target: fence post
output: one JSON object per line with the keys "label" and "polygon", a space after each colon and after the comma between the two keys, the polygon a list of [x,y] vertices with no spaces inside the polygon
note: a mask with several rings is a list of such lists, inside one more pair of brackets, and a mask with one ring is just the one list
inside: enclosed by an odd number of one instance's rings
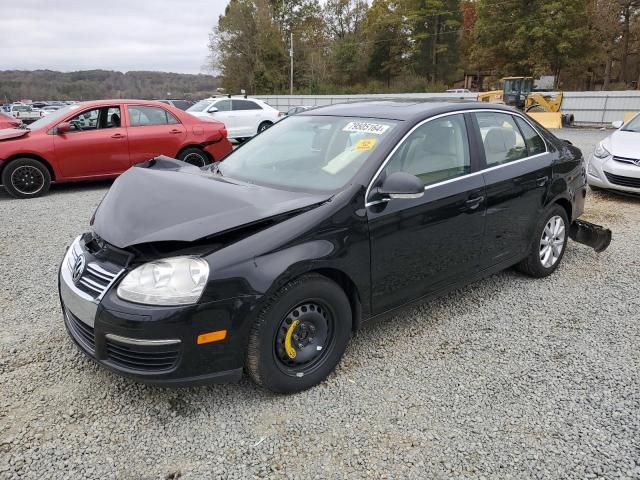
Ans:
{"label": "fence post", "polygon": [[604,120],[606,113],[607,106],[609,97],[608,93],[605,97],[605,100],[602,113],[601,124],[605,124]]}

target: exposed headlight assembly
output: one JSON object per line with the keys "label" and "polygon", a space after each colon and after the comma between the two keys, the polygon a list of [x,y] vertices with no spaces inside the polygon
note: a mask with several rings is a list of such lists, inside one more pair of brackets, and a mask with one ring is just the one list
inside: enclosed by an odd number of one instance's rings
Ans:
{"label": "exposed headlight assembly", "polygon": [[182,256],[168,258],[143,264],[127,274],[118,287],[117,294],[121,299],[137,303],[151,305],[184,305],[196,303],[199,299],[207,282],[209,271],[209,265],[205,260],[195,257]]}
{"label": "exposed headlight assembly", "polygon": [[594,156],[601,159],[605,158],[611,155],[611,153],[603,146],[603,142],[599,142],[595,148],[594,152]]}

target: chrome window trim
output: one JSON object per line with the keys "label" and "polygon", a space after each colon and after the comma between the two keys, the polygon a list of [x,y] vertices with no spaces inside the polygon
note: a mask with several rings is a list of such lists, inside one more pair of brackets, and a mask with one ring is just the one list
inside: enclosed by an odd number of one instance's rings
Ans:
{"label": "chrome window trim", "polygon": [[[365,207],[369,207],[375,205],[388,202],[390,199],[377,200],[372,202],[367,202],[371,189],[391,158],[398,149],[415,130],[425,124],[431,121],[448,116],[467,113],[488,112],[501,113],[518,117],[527,123],[536,133],[542,140],[545,146],[545,152],[526,157],[503,164],[483,169],[479,171],[466,174],[425,186],[425,190],[453,182],[464,178],[468,178],[479,174],[483,174],[490,171],[544,155],[549,153],[547,142],[543,135],[526,119],[524,115],[518,112],[511,112],[498,109],[469,109],[452,112],[448,112],[430,117],[419,122],[406,133],[387,156],[378,169],[367,187],[365,194]],[[469,142],[468,134],[467,141]]]}
{"label": "chrome window trim", "polygon": [[109,333],[110,334],[106,334],[106,338],[115,342],[123,344],[143,346],[161,346],[178,344],[182,343],[180,339],[166,339],[150,340],[131,338]]}

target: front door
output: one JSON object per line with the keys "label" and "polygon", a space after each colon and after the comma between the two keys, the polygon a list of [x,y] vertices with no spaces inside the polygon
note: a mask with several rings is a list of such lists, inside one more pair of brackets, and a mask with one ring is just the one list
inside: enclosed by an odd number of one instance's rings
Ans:
{"label": "front door", "polygon": [[372,305],[374,313],[381,313],[443,288],[469,273],[478,269],[484,231],[484,183],[481,174],[474,174],[476,160],[470,152],[465,117],[461,114],[452,114],[427,121],[412,132],[396,149],[379,178],[375,182],[376,187],[387,175],[402,170],[415,175],[425,184],[425,195],[418,199],[396,199],[367,206],[370,233],[371,253]]}
{"label": "front door", "polygon": [[239,128],[238,119],[235,112],[232,111],[232,99],[223,99],[215,102],[213,106],[219,110],[211,114],[214,119],[223,123],[228,133],[228,138],[238,138],[242,136],[242,132]]}
{"label": "front door", "polygon": [[127,132],[121,123],[122,114],[120,106],[115,105],[94,108],[80,112],[66,121],[71,124],[72,130],[65,133],[55,135],[54,142],[56,157],[64,176],[68,178],[118,174],[126,170],[130,165]]}
{"label": "front door", "polygon": [[529,124],[519,117],[508,113],[490,112],[479,112],[474,114],[482,139],[486,165],[483,175],[487,190],[487,224],[483,255],[485,267],[489,267],[521,256],[530,249],[534,226],[542,214],[548,189],[551,182],[553,155],[548,152],[544,141]]}
{"label": "front door", "polygon": [[173,114],[161,107],[138,105],[127,105],[129,120],[128,132],[129,138],[129,146],[132,164],[140,163],[160,155],[175,157],[184,143],[186,136],[186,129]]}

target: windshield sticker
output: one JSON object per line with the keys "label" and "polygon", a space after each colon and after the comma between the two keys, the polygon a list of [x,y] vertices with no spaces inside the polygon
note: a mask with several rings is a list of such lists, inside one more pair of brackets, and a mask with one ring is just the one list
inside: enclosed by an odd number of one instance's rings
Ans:
{"label": "windshield sticker", "polygon": [[355,145],[354,150],[357,151],[368,151],[372,150],[375,146],[377,141],[375,138],[367,138],[365,139],[358,140],[358,141]]}
{"label": "windshield sticker", "polygon": [[346,132],[371,133],[378,135],[384,134],[388,130],[390,126],[382,124],[365,122],[349,122],[342,130]]}

